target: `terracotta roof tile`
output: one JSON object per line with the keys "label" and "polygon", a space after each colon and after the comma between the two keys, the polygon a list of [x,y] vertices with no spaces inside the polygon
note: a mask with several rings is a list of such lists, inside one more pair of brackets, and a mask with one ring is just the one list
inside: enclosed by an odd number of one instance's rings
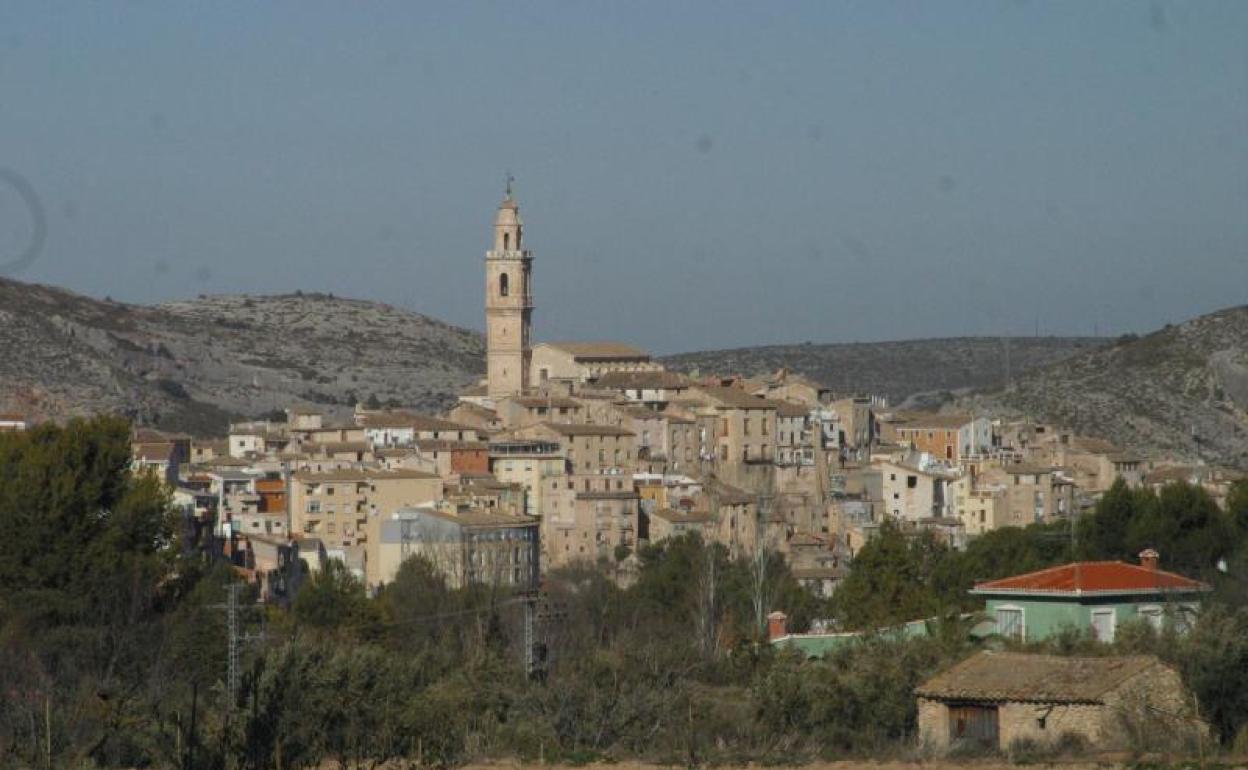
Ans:
{"label": "terracotta roof tile", "polygon": [[1207,584],[1173,573],[1115,561],[1073,563],[1025,574],[977,584],[971,592],[975,594],[1029,594],[1074,595],[1172,592],[1202,592],[1210,590]]}

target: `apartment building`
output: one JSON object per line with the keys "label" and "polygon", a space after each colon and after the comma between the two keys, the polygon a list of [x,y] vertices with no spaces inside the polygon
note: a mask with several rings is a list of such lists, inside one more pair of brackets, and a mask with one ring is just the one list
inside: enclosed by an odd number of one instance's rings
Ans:
{"label": "apartment building", "polygon": [[353,468],[320,472],[298,471],[292,474],[290,490],[291,526],[293,533],[314,536],[322,540],[328,548],[352,547],[369,541],[369,529],[379,518],[406,506],[416,506],[442,500],[442,480],[436,475],[414,470],[381,470]]}
{"label": "apartment building", "polygon": [[402,507],[379,521],[377,556],[370,561],[367,582],[373,587],[392,582],[404,561],[415,556],[427,559],[452,588],[460,588],[473,584],[484,584],[523,591],[537,588],[540,569],[540,531],[537,519],[470,510],[451,513],[435,507]]}

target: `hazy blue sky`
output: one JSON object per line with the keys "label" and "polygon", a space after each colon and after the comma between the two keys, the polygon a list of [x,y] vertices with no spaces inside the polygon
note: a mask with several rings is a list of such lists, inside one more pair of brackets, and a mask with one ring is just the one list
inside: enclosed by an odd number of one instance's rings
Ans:
{"label": "hazy blue sky", "polygon": [[[46,248],[21,278],[142,303],[209,293],[320,290],[392,303],[481,329],[482,260],[506,168],[513,171],[535,261],[537,339],[624,338],[660,352],[789,341],[846,341],[971,334],[1104,332],[1140,331],[1248,300],[1248,2],[782,2],[224,3],[0,3],[0,163],[26,178],[46,207]],[[0,263],[22,248],[33,228],[17,190],[0,178]]]}

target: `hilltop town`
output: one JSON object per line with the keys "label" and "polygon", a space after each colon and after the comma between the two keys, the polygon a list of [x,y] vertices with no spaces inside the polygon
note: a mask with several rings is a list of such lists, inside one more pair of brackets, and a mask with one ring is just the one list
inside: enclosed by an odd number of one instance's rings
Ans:
{"label": "hilltop town", "polygon": [[444,566],[457,582],[503,577],[517,585],[535,585],[542,572],[581,562],[609,562],[626,581],[640,545],[691,531],[737,555],[783,553],[804,585],[820,596],[831,596],[859,548],[888,520],[911,532],[929,532],[955,548],[996,529],[1075,520],[1120,479],[1133,488],[1163,486],[1178,479],[1198,485],[1222,502],[1241,471],[1144,455],[1058,425],[1027,418],[1008,420],[968,411],[922,412],[894,408],[882,394],[838,392],[785,368],[764,376],[672,372],[645,351],[622,341],[537,342],[532,339],[534,253],[527,249],[517,200],[509,193],[498,210],[486,263],[487,376],[438,415],[361,401],[348,413],[293,405],[266,419],[231,423],[223,440],[136,429],[133,462],[169,481],[188,518],[266,589],[288,559],[341,560],[374,591],[392,580],[403,558],[424,548],[412,532],[448,527],[466,540],[525,544],[490,547],[513,558],[480,570],[463,563]]}
{"label": "hilltop town", "polygon": [[[276,346],[216,375],[217,387],[264,413],[260,419],[232,420],[218,408],[196,408],[197,433],[161,430],[104,416],[64,424],[23,413],[0,414],[7,463],[0,512],[20,523],[0,578],[18,596],[61,596],[47,606],[91,630],[92,607],[116,600],[101,591],[149,575],[143,601],[102,615],[109,634],[138,617],[175,651],[130,640],[158,672],[188,665],[191,708],[211,681],[221,743],[280,761],[292,740],[310,759],[412,757],[440,764],[534,748],[512,723],[541,732],[537,752],[672,759],[674,752],[791,761],[876,746],[920,745],[927,751],[1075,752],[1130,747],[1202,747],[1214,735],[1227,744],[1245,727],[1234,701],[1209,682],[1240,667],[1236,654],[1211,654],[1248,616],[1203,615],[1205,604],[1239,606],[1238,574],[1248,540],[1248,483],[1243,472],[1160,447],[1128,447],[1025,412],[1037,389],[1023,380],[1005,417],[973,396],[927,411],[891,404],[887,392],[843,392],[783,366],[766,374],[673,369],[633,344],[619,341],[537,341],[533,337],[535,259],[511,187],[497,210],[484,265],[485,376],[448,400],[414,386],[399,364],[380,381],[361,381],[338,350],[332,367],[304,359],[310,390],[290,404],[266,403],[263,383],[238,387],[238,373],[281,353]],[[221,299],[201,320],[225,335],[201,340],[210,365],[246,345],[229,330],[271,323],[316,337],[318,325],[294,306],[258,311],[244,300]],[[402,340],[448,358],[442,374],[449,384],[475,370],[473,339],[424,322],[404,329]],[[131,344],[136,378],[155,383],[145,410],[190,398],[170,376],[180,356]],[[307,720],[339,721],[342,712],[314,699],[347,681],[362,689],[360,724],[316,740],[300,737]],[[1232,460],[1241,449],[1237,358],[1227,354],[1232,392],[1210,395],[1223,416],[1202,424]],[[662,740],[650,747],[631,712],[594,712],[604,669]],[[182,765],[192,767],[197,725],[131,716],[154,736],[173,731]],[[47,693],[39,676],[0,672],[26,700],[13,714],[23,720]],[[66,337],[91,336],[93,349],[120,344],[132,320],[99,337],[81,319],[59,322]],[[100,745],[124,745],[120,703],[112,717],[73,717],[101,732]],[[410,705],[436,680],[449,706],[435,717]],[[261,712],[302,687],[309,702],[287,707],[280,730]],[[62,552],[83,560],[103,581],[63,575]],[[247,632],[242,616],[258,607],[280,632]],[[361,338],[373,367],[406,353]],[[734,733],[735,718],[715,709],[753,709],[752,733]],[[350,403],[306,397],[318,384],[357,395]],[[183,703],[188,693],[165,694],[152,672],[145,699]],[[1093,379],[1096,356],[1123,354],[1097,347],[1072,360]],[[384,327],[397,319],[361,305],[360,323]],[[612,726],[588,737],[570,726],[592,717]],[[120,464],[109,466],[119,425],[127,427]],[[206,624],[196,613],[225,607],[225,624]],[[507,706],[479,715],[492,686]],[[583,690],[573,707],[548,682]],[[46,520],[26,514],[30,498],[46,508]],[[252,715],[231,727],[230,714],[243,705]],[[195,609],[161,614],[162,601]],[[812,710],[840,698],[844,709]]]}

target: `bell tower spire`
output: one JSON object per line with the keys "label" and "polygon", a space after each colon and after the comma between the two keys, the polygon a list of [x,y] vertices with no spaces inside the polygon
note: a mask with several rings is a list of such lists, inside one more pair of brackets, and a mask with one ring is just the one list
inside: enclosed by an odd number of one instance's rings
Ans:
{"label": "bell tower spire", "polygon": [[528,388],[531,353],[531,318],[533,307],[531,288],[532,254],[523,248],[523,224],[513,192],[514,177],[507,173],[505,185],[505,196],[498,209],[494,225],[493,247],[486,256],[487,393],[492,399],[522,393]]}

